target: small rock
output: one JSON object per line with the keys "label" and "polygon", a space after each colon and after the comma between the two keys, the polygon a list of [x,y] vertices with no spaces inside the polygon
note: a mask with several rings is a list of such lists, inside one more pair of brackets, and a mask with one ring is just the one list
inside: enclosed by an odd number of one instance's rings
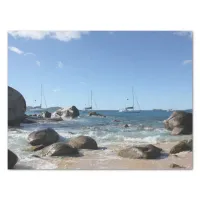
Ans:
{"label": "small rock", "polygon": [[124,128],[128,128],[129,126],[130,125],[126,124],[125,123]]}
{"label": "small rock", "polygon": [[174,163],[172,163],[171,165],[170,163],[170,168],[185,168],[185,167],[178,165]]}

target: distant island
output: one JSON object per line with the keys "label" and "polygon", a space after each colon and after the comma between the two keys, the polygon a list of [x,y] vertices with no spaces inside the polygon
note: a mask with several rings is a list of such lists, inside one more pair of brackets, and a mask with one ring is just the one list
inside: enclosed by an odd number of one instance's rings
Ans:
{"label": "distant island", "polygon": [[[45,109],[53,109],[57,110],[61,108],[62,107],[49,107]],[[32,106],[27,106],[26,109],[29,110],[35,108]]]}

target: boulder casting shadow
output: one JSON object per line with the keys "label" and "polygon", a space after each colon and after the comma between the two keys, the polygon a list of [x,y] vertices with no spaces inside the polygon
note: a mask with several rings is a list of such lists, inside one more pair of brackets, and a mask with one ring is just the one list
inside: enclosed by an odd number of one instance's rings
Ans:
{"label": "boulder casting shadow", "polygon": [[92,138],[88,136],[84,136],[83,135],[73,138],[71,138],[68,143],[70,145],[75,148],[80,149],[90,149],[97,150],[98,148],[96,141]]}
{"label": "boulder casting shadow", "polygon": [[149,145],[135,146],[130,147],[119,151],[118,154],[121,157],[133,159],[155,159],[160,158],[162,149],[150,144]]}

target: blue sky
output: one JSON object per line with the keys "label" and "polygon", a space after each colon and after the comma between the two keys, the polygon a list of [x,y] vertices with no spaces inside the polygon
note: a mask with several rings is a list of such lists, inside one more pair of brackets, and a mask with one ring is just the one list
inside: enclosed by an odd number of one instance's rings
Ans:
{"label": "blue sky", "polygon": [[154,108],[171,109],[185,109],[192,108],[192,32],[176,32],[172,31],[166,32],[162,31],[158,32],[141,32],[105,31],[75,32],[71,31],[67,32],[17,31],[8,32],[8,85],[20,91],[24,96],[28,105],[36,105],[35,101],[40,105],[40,88],[42,83],[44,88],[46,100],[48,106],[60,106],[65,107],[74,105],[81,109],[88,105],[88,101],[90,90],[94,92],[94,99],[97,105],[97,109],[119,109],[132,104],[131,100],[127,100],[132,98],[131,89],[132,85],[133,87],[141,108],[145,110]]}

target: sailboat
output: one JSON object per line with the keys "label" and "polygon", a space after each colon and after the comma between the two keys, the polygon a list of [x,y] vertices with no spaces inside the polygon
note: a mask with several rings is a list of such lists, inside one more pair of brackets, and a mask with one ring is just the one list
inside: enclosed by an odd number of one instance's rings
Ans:
{"label": "sailboat", "polygon": [[93,106],[92,108],[92,90],[91,92],[91,105],[87,107],[84,108],[85,112],[87,110],[92,110]]}
{"label": "sailboat", "polygon": [[[41,102],[39,106],[35,106],[30,109],[30,111],[42,111],[46,109],[47,109],[46,99],[45,98],[43,88],[41,84]],[[45,101],[46,108],[42,108],[42,97],[44,97],[44,101]],[[35,99],[35,101],[36,101],[36,100]]]}
{"label": "sailboat", "polygon": [[[139,110],[135,110],[134,99],[133,87],[132,86],[132,91],[133,105],[131,106],[125,107],[124,109],[120,109],[119,112],[123,112],[134,113],[140,113],[141,111],[140,112],[140,107],[138,102],[136,98],[136,100],[139,107]],[[129,100],[128,98],[127,100]]]}

